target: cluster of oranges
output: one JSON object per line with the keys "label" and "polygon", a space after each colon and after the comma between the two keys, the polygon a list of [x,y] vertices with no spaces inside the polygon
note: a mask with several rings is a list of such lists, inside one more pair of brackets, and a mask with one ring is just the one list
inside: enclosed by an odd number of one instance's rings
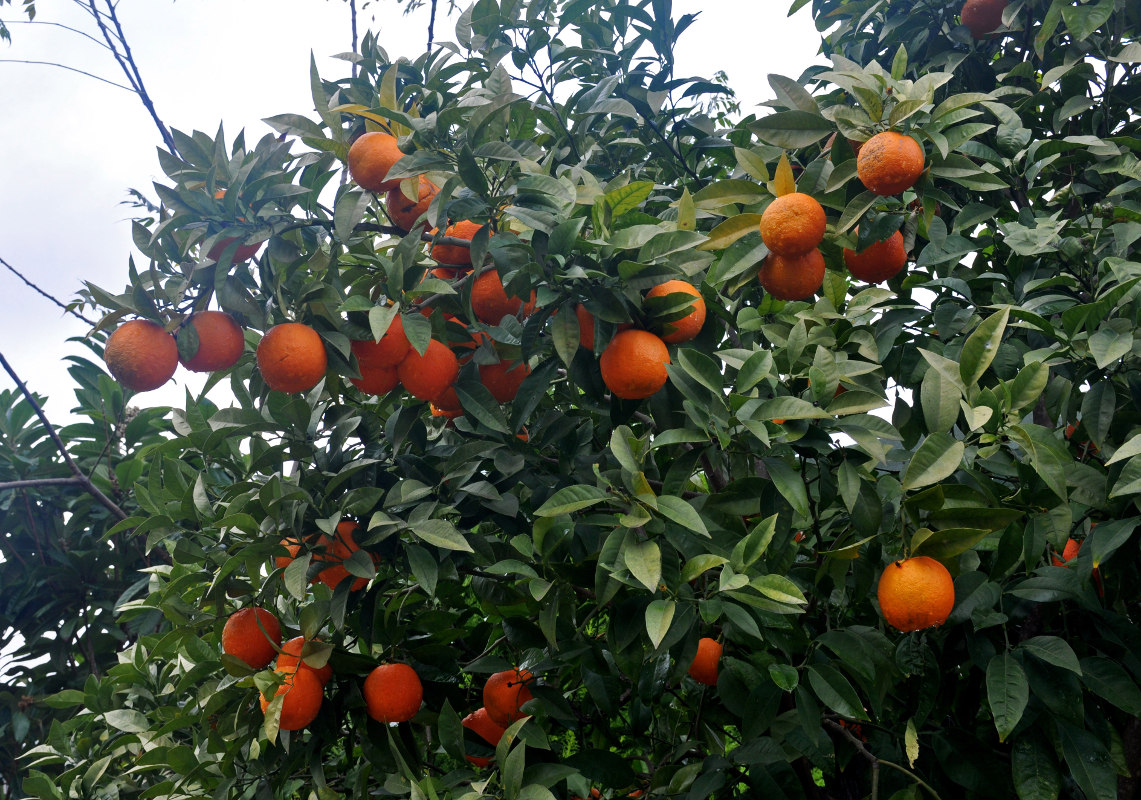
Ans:
{"label": "cluster of oranges", "polygon": [[[137,392],[153,390],[166,383],[174,374],[180,362],[187,369],[197,372],[225,371],[237,362],[244,351],[245,341],[242,329],[230,315],[217,311],[201,311],[193,314],[181,324],[177,337],[157,323],[144,319],[131,320],[118,327],[109,337],[105,350],[105,359],[112,374],[123,386]],[[180,354],[179,340],[185,343]]]}
{"label": "cluster of oranges", "polygon": [[[807,193],[791,192],[777,197],[763,212],[759,226],[762,239],[770,252],[762,264],[757,277],[767,293],[779,300],[804,300],[820,291],[825,274],[825,259],[819,248],[826,232],[827,218],[822,205]],[[857,175],[867,190],[882,196],[898,195],[914,186],[922,174],[925,164],[923,149],[915,139],[895,131],[884,131],[873,136],[857,148]],[[907,258],[902,232],[896,230],[887,239],[875,242],[859,252],[844,248],[844,262],[853,277],[871,283],[883,282],[897,275],[906,264]]]}

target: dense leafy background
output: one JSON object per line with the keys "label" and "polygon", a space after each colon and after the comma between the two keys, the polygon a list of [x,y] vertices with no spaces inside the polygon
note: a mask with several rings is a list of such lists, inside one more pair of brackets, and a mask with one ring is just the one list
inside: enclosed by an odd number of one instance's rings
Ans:
{"label": "dense leafy background", "polygon": [[[122,524],[74,488],[3,493],[2,626],[23,632],[27,665],[0,710],[3,739],[6,784],[34,797],[503,797],[509,800],[588,794],[705,797],[1133,797],[1141,756],[1137,505],[1141,485],[1136,328],[1141,228],[1137,68],[1141,9],[1123,0],[1014,2],[1005,14],[1010,33],[974,42],[947,3],[813,0],[830,67],[769,80],[777,98],[765,114],[737,120],[723,85],[672,74],[672,46],[691,19],[671,19],[669,2],[479,2],[460,19],[455,45],[394,65],[367,35],[354,78],[312,77],[316,117],[288,113],[270,120],[282,138],[176,133],[155,218],[136,223],[137,257],[122,295],[90,286],[85,298],[110,313],[105,326],[130,313],[169,319],[210,303],[242,316],[251,348],[230,375],[231,408],[188,396],[183,409],[138,409],[93,362],[73,364],[83,422],[64,432],[74,456],[132,516]],[[536,290],[539,309],[527,319],[470,327],[467,283],[422,278],[430,263],[420,237],[395,235],[374,196],[340,180],[349,141],[382,121],[407,137],[406,177],[429,171],[443,189],[428,217],[489,222],[496,234],[474,240],[511,287]],[[220,626],[236,606],[272,606],[290,631],[320,632],[337,673],[316,723],[292,736],[264,728],[254,688],[269,684],[220,659]],[[575,302],[595,313],[601,349],[618,324],[671,313],[642,303],[645,289],[679,275],[699,285],[712,313],[699,338],[673,350],[669,385],[643,404],[611,400],[573,322]],[[398,301],[412,340],[463,344],[476,328],[488,336],[457,385],[467,414],[449,427],[405,394],[372,399],[353,390],[349,340],[383,330],[393,311],[382,299]],[[815,302],[783,304],[765,296],[754,278],[766,250],[756,229],[784,151],[798,183],[829,210],[826,283]],[[946,627],[902,636],[884,625],[873,600],[878,572],[902,553],[935,555],[955,573],[956,607]],[[496,769],[470,770],[461,755],[485,752],[459,728],[488,673],[518,664],[539,676],[531,718],[500,745]],[[303,320],[322,332],[332,364],[326,382],[302,397],[266,391],[251,347],[271,324]],[[282,537],[330,530],[345,516],[367,524],[366,549],[348,568],[372,582],[361,594],[307,585],[304,559],[275,572]],[[887,200],[862,191],[852,147],[887,126],[922,141],[930,167],[912,193]],[[366,718],[360,688],[364,674],[386,658],[411,662],[425,681],[425,706],[413,723],[388,729]],[[3,395],[3,480],[67,474],[26,401]],[[886,288],[851,283],[841,264],[858,228],[863,243],[902,227],[915,263]],[[514,403],[499,407],[475,377],[477,364],[526,357],[533,370]],[[685,676],[699,636],[726,642],[719,686],[705,689]],[[270,242],[256,262],[204,259],[213,243],[234,236]],[[1072,537],[1085,540],[1075,564],[1057,567],[1050,555]]]}

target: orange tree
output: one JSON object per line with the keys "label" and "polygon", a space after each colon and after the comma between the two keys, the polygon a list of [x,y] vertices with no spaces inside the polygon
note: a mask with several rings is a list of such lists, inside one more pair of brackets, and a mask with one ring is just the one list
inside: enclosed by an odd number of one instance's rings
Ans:
{"label": "orange tree", "polygon": [[[126,519],[97,531],[161,556],[146,572],[146,590],[114,600],[122,646],[43,702],[59,711],[21,762],[27,796],[538,798],[584,796],[883,798],[1133,798],[1141,762],[1138,508],[1141,479],[1136,342],[1141,226],[1137,66],[1141,9],[1133,2],[1049,0],[958,4],[881,0],[810,0],[830,66],[768,80],[776,96],[761,115],[728,119],[720,84],[673,75],[673,44],[693,17],[671,20],[668,1],[480,0],[458,20],[456,43],[411,61],[390,62],[374,36],[364,38],[355,78],[311,77],[316,116],[281,115],[261,143],[176,133],[155,216],[135,226],[140,265],[122,295],[90,287],[85,299],[109,311],[102,330],[136,315],[164,324],[187,359],[201,343],[186,316],[215,305],[246,325],[246,353],[217,377],[234,393],[228,408],[192,396],[122,469],[122,447],[109,454]],[[367,132],[404,155],[354,182],[346,175],[351,145]],[[285,322],[317,331],[319,342],[292,326],[288,346],[257,347],[264,333]],[[118,390],[105,375],[95,385],[121,414]],[[647,292],[673,279],[694,285],[693,292]]]}

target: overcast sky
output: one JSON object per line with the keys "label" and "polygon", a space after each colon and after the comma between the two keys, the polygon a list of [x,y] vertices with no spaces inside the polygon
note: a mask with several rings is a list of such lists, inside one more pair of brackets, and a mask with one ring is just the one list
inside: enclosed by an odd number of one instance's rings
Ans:
{"label": "overcast sky", "polygon": [[[153,197],[152,181],[163,179],[154,151],[161,143],[156,129],[135,94],[61,68],[13,63],[4,59],[59,62],[122,83],[124,78],[106,49],[73,33],[48,25],[9,24],[14,43],[0,46],[0,257],[65,303],[87,280],[117,293],[125,286],[131,243],[127,188],[136,187]],[[171,128],[214,132],[224,120],[228,144],[242,127],[252,143],[269,129],[260,119],[284,112],[313,115],[307,74],[311,51],[324,77],[346,75],[348,65],[329,56],[351,49],[348,3],[337,0],[125,0],[118,4],[120,19],[158,113]],[[724,69],[746,112],[771,95],[765,76],[775,72],[794,77],[815,60],[819,40],[807,8],[786,19],[789,0],[674,0],[674,14],[702,12],[679,40],[677,74],[709,76]],[[48,396],[48,417],[61,421],[74,403],[65,355],[90,352],[66,338],[86,334],[86,325],[61,311],[0,266],[0,350],[35,392]],[[417,57],[426,42],[426,14],[405,17],[394,0],[375,0],[361,16],[360,27],[375,30],[390,56]],[[136,396],[135,405],[181,404],[185,385],[197,391],[203,379],[181,369],[165,388]],[[42,0],[37,21],[55,22],[95,33],[89,18],[73,2]],[[437,19],[437,40],[453,39],[454,19]],[[4,6],[5,22],[23,19],[9,6]],[[0,387],[12,388],[8,377],[0,372]]]}

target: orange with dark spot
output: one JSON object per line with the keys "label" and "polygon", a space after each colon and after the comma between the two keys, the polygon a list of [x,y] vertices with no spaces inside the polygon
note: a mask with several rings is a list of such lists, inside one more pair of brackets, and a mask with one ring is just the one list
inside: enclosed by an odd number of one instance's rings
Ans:
{"label": "orange with dark spot", "polygon": [[774,199],[764,211],[760,223],[760,233],[765,244],[772,253],[787,256],[793,256],[805,253],[816,248],[824,238],[826,227],[826,216],[821,204],[807,193],[793,192]]}

